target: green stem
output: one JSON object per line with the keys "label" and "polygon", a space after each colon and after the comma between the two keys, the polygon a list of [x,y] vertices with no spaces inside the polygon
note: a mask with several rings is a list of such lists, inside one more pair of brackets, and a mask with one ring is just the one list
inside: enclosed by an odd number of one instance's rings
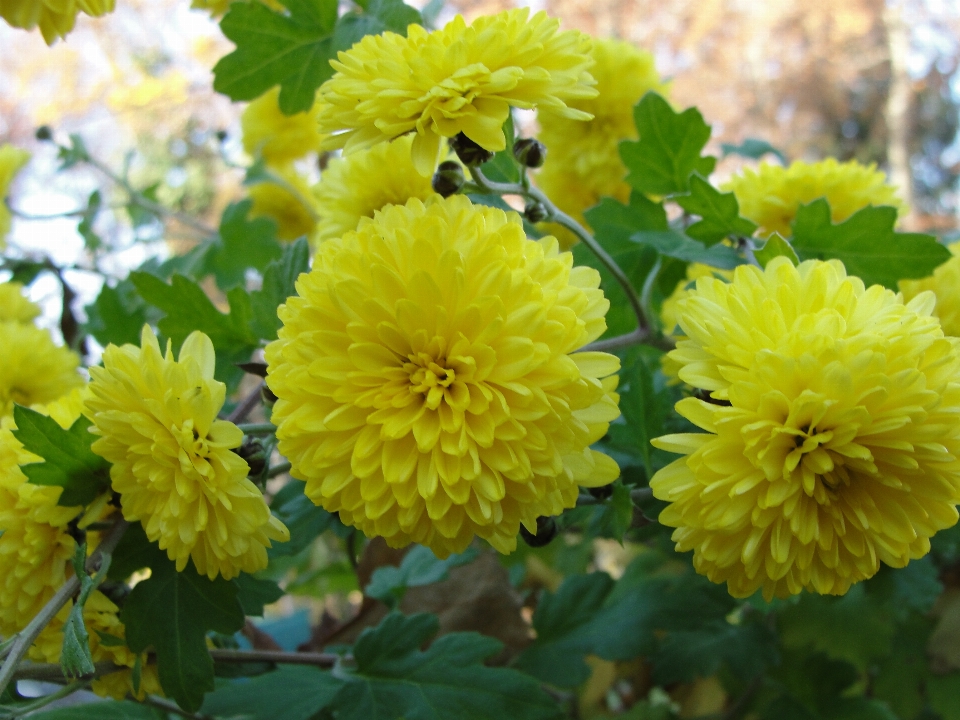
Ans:
{"label": "green stem", "polygon": [[242,423],[237,425],[238,428],[247,435],[262,435],[274,433],[278,428],[272,423]]}
{"label": "green stem", "polygon": [[271,467],[267,474],[267,478],[270,479],[289,472],[292,466],[290,462],[283,462]]}
{"label": "green stem", "polygon": [[84,688],[89,684],[90,680],[77,680],[63,687],[48,695],[39,698],[35,701],[24,705],[0,707],[0,717],[13,719],[31,713]]}

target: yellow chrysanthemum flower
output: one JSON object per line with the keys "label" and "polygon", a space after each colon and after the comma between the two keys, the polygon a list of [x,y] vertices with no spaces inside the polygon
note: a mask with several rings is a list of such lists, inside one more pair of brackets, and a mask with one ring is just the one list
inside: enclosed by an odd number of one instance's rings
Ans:
{"label": "yellow chrysanthemum flower", "polygon": [[[548,149],[546,160],[535,181],[560,209],[584,223],[583,211],[597,204],[601,197],[612,197],[626,203],[631,189],[624,180],[627,171],[620,158],[618,145],[622,140],[637,139],[633,108],[646,93],[652,91],[665,95],[668,88],[656,71],[652,54],[624,41],[606,39],[593,41],[591,54],[595,62],[590,71],[597,81],[598,97],[570,102],[571,107],[593,115],[593,120],[586,122],[578,121],[544,107],[537,113],[541,129],[538,136]],[[576,242],[571,233],[569,239]]]}
{"label": "yellow chrysanthemum flower", "polygon": [[0,417],[11,415],[14,403],[28,406],[52,402],[82,384],[83,380],[77,371],[80,359],[77,354],[63,347],[55,345],[48,331],[24,323],[11,321],[0,321],[0,381]]}
{"label": "yellow chrysanthemum flower", "polygon": [[686,336],[671,354],[684,381],[711,394],[709,401],[691,397],[677,403],[677,412],[708,433],[668,435],[653,441],[657,447],[685,455],[658,472],[650,482],[655,496],[671,503],[660,515],[660,522],[676,528],[672,536],[678,551],[694,550],[694,567],[715,582],[726,582],[732,596],[745,597],[761,588],[767,599],[808,590],[828,594],[844,594],[854,583],[875,575],[881,562],[899,568],[929,552],[931,535],[956,523],[960,495],[960,339],[945,337],[932,311],[934,298],[926,292],[905,305],[899,296],[880,286],[865,287],[860,279],[847,276],[840,261],[808,261],[795,268],[787,258],[775,258],[764,271],[751,266],[739,266],[731,283],[711,278],[698,279],[696,292],[678,303],[679,323]]}
{"label": "yellow chrysanthemum flower", "polygon": [[420,175],[413,166],[411,154],[412,137],[406,136],[389,143],[384,143],[339,159],[333,159],[323,173],[320,182],[313,188],[319,220],[312,240],[316,243],[355,230],[363,217],[372,218],[375,212],[390,204],[405,204],[412,196],[424,200],[434,196],[430,178]]}
{"label": "yellow chrysanthemum flower", "polygon": [[853,160],[841,163],[832,157],[819,162],[807,163],[798,160],[787,167],[762,163],[757,170],[746,168],[723,186],[724,190],[734,192],[740,207],[740,214],[759,225],[758,234],[764,238],[776,232],[786,237],[792,236],[792,223],[801,204],[807,204],[819,198],[826,198],[830,206],[832,222],[840,223],[867,206],[894,206],[901,211],[905,208],[897,195],[897,189],[886,182],[886,176],[873,165],[865,166]]}
{"label": "yellow chrysanthemum flower", "polygon": [[901,280],[899,286],[905,300],[910,300],[922,292],[929,290],[934,292],[936,299],[934,315],[938,317],[944,332],[952,336],[960,336],[960,241],[948,246],[954,256],[935,269],[931,276],[917,280]]}
{"label": "yellow chrysanthemum flower", "polygon": [[191,8],[195,9],[206,10],[214,17],[219,17],[226,13],[232,3],[237,2],[243,2],[258,1],[275,11],[280,12],[285,12],[285,7],[277,0],[192,0]]}
{"label": "yellow chrysanthemum flower", "polygon": [[310,111],[285,116],[279,106],[280,87],[276,86],[250,103],[241,115],[241,124],[244,150],[251,155],[261,157],[270,164],[281,164],[296,160],[308,154],[319,150],[322,138],[318,124],[319,105],[315,102]]}
{"label": "yellow chrysanthemum flower", "polygon": [[590,449],[618,415],[616,388],[619,359],[603,352],[576,352],[604,332],[607,307],[595,269],[572,266],[572,255],[558,252],[555,238],[527,241],[518,216],[455,196],[426,203],[412,198],[405,206],[391,205],[342,237],[320,245],[311,272],[298,278],[297,295],[280,308],[280,338],[266,348],[269,387],[279,398],[273,411],[280,451],[293,463],[293,476],[306,481],[307,496],[369,536],[380,535],[394,548],[419,541],[441,557],[463,550],[477,534],[503,553],[514,550],[520,523],[535,533],[537,516],[553,515],[575,505],[579,485],[591,487],[611,483],[620,473],[612,458]]}
{"label": "yellow chrysanthemum flower", "polygon": [[269,217],[277,222],[277,238],[282,241],[291,241],[305,235],[309,236],[314,230],[317,217],[313,206],[314,200],[307,182],[290,166],[283,166],[270,169],[280,182],[264,181],[251,186],[247,192],[253,201],[250,217]]}
{"label": "yellow chrysanthemum flower", "polygon": [[[2,144],[0,148],[0,250],[6,246],[6,239],[11,227],[12,216],[5,201],[14,178],[21,168],[29,161],[31,154],[27,151],[8,144]],[[2,9],[5,0],[0,0],[0,9]]]}
{"label": "yellow chrysanthemum flower", "polygon": [[23,284],[16,282],[0,283],[0,322],[10,321],[30,325],[41,312],[40,307],[23,296]]}
{"label": "yellow chrysanthemum flower", "polygon": [[574,119],[589,120],[591,116],[565,103],[596,96],[590,73],[590,37],[575,31],[559,31],[559,22],[540,11],[531,17],[526,7],[476,19],[469,27],[459,15],[442,29],[431,33],[416,25],[409,26],[407,38],[392,32],[366,36],[331,63],[337,73],[319,89],[322,99],[321,130],[331,135],[324,144],[329,149],[342,147],[347,154],[415,131],[412,147],[414,164],[420,174],[428,177],[435,169],[442,139],[462,133],[489,151],[503,150],[506,143],[502,128],[512,106],[529,109],[540,106]]}
{"label": "yellow chrysanthemum flower", "polygon": [[39,25],[44,40],[49,46],[58,38],[64,37],[73,29],[78,11],[98,18],[114,10],[115,0],[0,0],[0,14],[11,26],[29,30]]}
{"label": "yellow chrysanthemum flower", "polygon": [[254,572],[267,566],[266,548],[273,540],[286,541],[290,537],[284,525],[272,516],[259,490],[247,478],[249,465],[230,449],[240,446],[244,435],[233,423],[216,419],[225,399],[226,385],[213,379],[216,352],[208,336],[196,331],[185,340],[176,362],[168,343],[166,356],[162,355],[155,334],[145,325],[140,345],[108,346],[103,355],[104,368],[90,368],[92,378],[86,411],[95,425],[91,430],[100,436],[91,449],[112,463],[111,474],[113,489],[120,494],[124,518],[141,522],[149,539],[158,542],[181,571],[191,558],[198,572],[214,579],[218,574],[229,580],[241,571]]}

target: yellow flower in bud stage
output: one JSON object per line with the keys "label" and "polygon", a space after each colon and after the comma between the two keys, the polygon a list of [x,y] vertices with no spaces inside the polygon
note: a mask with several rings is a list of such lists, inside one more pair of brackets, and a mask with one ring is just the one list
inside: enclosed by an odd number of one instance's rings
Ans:
{"label": "yellow flower in bud stage", "polygon": [[[375,212],[390,204],[405,204],[412,196],[424,200],[436,195],[431,184],[431,178],[420,175],[413,166],[411,154],[412,137],[406,136],[392,142],[379,144],[367,150],[361,150],[346,157],[331,160],[313,191],[316,201],[316,210],[320,218],[312,239],[315,243],[331,238],[340,237],[345,233],[356,229],[362,217],[372,218]],[[440,161],[447,159],[445,152]]]}
{"label": "yellow flower in bud stage", "polygon": [[886,176],[873,165],[865,166],[855,161],[839,163],[833,157],[819,162],[809,163],[797,161],[786,167],[764,163],[756,170],[746,168],[723,186],[724,191],[733,191],[739,204],[741,215],[760,225],[758,234],[764,238],[775,232],[785,237],[792,236],[792,225],[800,205],[809,203],[819,198],[826,198],[830,206],[832,223],[840,223],[867,206],[895,206],[900,212],[905,209],[897,194],[897,189],[886,182]]}
{"label": "yellow flower in bud stage", "polygon": [[392,32],[366,36],[331,63],[337,73],[319,89],[322,100],[321,131],[330,135],[325,141],[326,149],[343,148],[346,154],[413,132],[412,153],[415,167],[421,175],[430,176],[436,167],[442,140],[462,133],[488,151],[504,150],[506,140],[501,128],[511,108],[546,108],[572,119],[589,120],[591,115],[568,106],[568,102],[596,96],[590,72],[590,37],[575,31],[559,31],[559,22],[542,12],[530,16],[528,7],[477,18],[469,27],[460,15],[439,31],[429,32],[417,25],[408,26],[407,38]]}
{"label": "yellow flower in bud stage", "polygon": [[555,238],[527,241],[518,215],[455,197],[388,206],[354,231],[320,244],[310,273],[299,276],[297,292],[278,312],[284,325],[266,351],[269,387],[279,398],[273,410],[280,452],[292,462],[292,476],[306,481],[306,493],[312,500],[370,536],[382,536],[394,548],[418,541],[442,557],[465,549],[476,534],[502,552],[513,551],[520,525],[535,533],[537,517],[555,515],[577,503],[578,487],[610,484],[620,472],[612,458],[590,449],[619,414],[616,393],[618,358],[601,352],[577,352],[604,332],[607,307],[595,269],[572,266],[572,255],[558,252]]}
{"label": "yellow flower in bud stage", "polygon": [[17,282],[0,283],[0,322],[17,322],[23,324],[31,324],[41,312],[40,307],[23,296],[23,285]]}
{"label": "yellow flower in bud stage", "polygon": [[[31,156],[27,151],[8,144],[2,144],[0,148],[0,250],[6,246],[6,239],[11,227],[12,217],[5,200],[9,193],[11,185],[17,173],[29,160]],[[4,0],[0,0],[0,10],[4,9]]]}
{"label": "yellow flower in bud stage", "polygon": [[906,301],[925,291],[933,291],[936,297],[936,304],[933,315],[937,316],[945,333],[952,336],[960,336],[960,241],[948,246],[954,256],[936,268],[931,276],[917,280],[901,280],[899,285]]}
{"label": "yellow flower in bud stage", "polygon": [[[630,188],[624,180],[627,171],[619,155],[619,142],[638,138],[632,109],[650,91],[665,95],[669,87],[656,72],[652,54],[623,41],[611,39],[594,39],[591,51],[595,64],[589,69],[597,82],[598,96],[570,102],[570,106],[593,116],[589,122],[578,121],[544,107],[537,112],[541,130],[537,138],[547,146],[546,160],[536,179],[537,184],[559,208],[584,223],[583,211],[597,204],[601,197],[613,197],[625,203],[629,199]],[[564,231],[571,244],[577,241],[574,236]]]}
{"label": "yellow flower in bud stage", "polygon": [[162,355],[155,334],[145,325],[140,345],[108,346],[103,355],[104,368],[91,368],[90,396],[85,409],[94,424],[92,431],[100,436],[91,449],[112,463],[111,474],[113,489],[120,494],[123,514],[128,521],[140,521],[149,539],[158,542],[181,571],[191,558],[198,572],[212,579],[220,575],[229,580],[243,571],[254,572],[267,566],[266,550],[271,540],[286,541],[290,535],[283,524],[272,516],[258,488],[247,478],[248,464],[230,449],[240,446],[244,435],[233,423],[216,419],[225,399],[225,385],[213,379],[215,360],[214,346],[206,335],[194,331],[184,342],[176,362],[168,343],[166,356]]}
{"label": "yellow flower in bud stage", "polygon": [[55,345],[48,331],[16,321],[0,321],[0,418],[12,415],[14,402],[26,406],[49,403],[64,395],[82,384],[83,380],[78,372],[79,360],[77,354],[63,347]]}
{"label": "yellow flower in bud stage", "polygon": [[290,166],[270,168],[271,173],[277,176],[278,182],[266,181],[250,186],[248,193],[253,202],[251,217],[269,217],[277,223],[277,238],[282,241],[291,241],[305,235],[309,236],[315,228],[316,220],[313,195],[305,180]]}
{"label": "yellow flower in bud stage", "polygon": [[318,125],[319,105],[315,102],[310,111],[289,115],[284,114],[279,107],[280,86],[276,86],[251,102],[241,115],[241,123],[244,149],[251,155],[261,157],[269,164],[283,164],[300,158],[319,149],[322,137]]}
{"label": "yellow flower in bud stage", "polygon": [[49,46],[58,38],[65,37],[74,27],[77,14],[81,12],[98,18],[114,10],[115,0],[0,0],[0,14],[11,26],[29,30],[39,25],[44,40]]}
{"label": "yellow flower in bud stage", "polygon": [[654,441],[657,447],[684,455],[654,475],[650,484],[655,496],[671,504],[660,514],[660,522],[676,528],[672,536],[678,551],[694,551],[694,567],[715,582],[726,582],[732,596],[745,597],[761,588],[766,599],[807,591],[838,595],[877,572],[880,562],[899,568],[929,552],[931,535],[957,522],[960,480],[960,339],[945,337],[932,313],[933,295],[926,292],[905,305],[899,296],[880,286],[865,287],[860,279],[847,276],[840,261],[806,261],[796,268],[785,258],[774,258],[763,271],[751,266],[738,267],[730,284],[713,278],[698,279],[696,291],[678,303],[679,323],[686,336],[671,354],[682,380],[710,394],[710,401],[689,397],[676,404],[677,411],[707,433],[667,435]]}

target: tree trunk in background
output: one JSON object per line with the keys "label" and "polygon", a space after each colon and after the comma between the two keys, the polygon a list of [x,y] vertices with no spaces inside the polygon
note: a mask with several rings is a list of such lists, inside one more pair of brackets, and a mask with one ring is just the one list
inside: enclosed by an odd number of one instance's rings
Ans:
{"label": "tree trunk in background", "polygon": [[896,0],[889,3],[884,12],[884,24],[886,29],[890,63],[890,84],[886,112],[888,173],[890,183],[898,187],[900,196],[910,209],[910,213],[902,219],[903,225],[909,230],[915,217],[909,145],[910,129],[911,82],[907,69],[907,59],[909,51],[909,29],[903,17],[904,7],[903,0]]}

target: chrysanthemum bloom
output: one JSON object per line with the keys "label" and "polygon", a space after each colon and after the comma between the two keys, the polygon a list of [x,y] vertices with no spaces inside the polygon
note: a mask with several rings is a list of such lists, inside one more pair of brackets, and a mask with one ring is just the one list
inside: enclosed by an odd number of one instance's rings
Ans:
{"label": "chrysanthemum bloom", "polygon": [[[593,120],[586,122],[575,120],[547,108],[539,109],[538,117],[541,128],[538,138],[547,146],[548,152],[542,169],[537,176],[537,184],[561,210],[584,222],[583,211],[597,204],[602,196],[612,197],[626,203],[631,189],[624,180],[627,171],[620,158],[618,145],[621,141],[638,138],[633,113],[634,106],[649,91],[666,94],[668,85],[662,81],[656,71],[652,54],[624,41],[605,39],[593,41],[591,54],[595,62],[590,71],[597,81],[598,96],[571,102],[571,107],[593,115]],[[575,243],[575,238],[570,234],[568,238]]]}
{"label": "chrysanthemum bloom", "polygon": [[[27,163],[31,156],[29,152],[8,144],[0,145],[0,250],[6,246],[6,237],[10,231],[12,217],[5,201],[14,178],[21,168]],[[5,0],[0,0],[0,8],[4,7]]]}
{"label": "chrysanthemum bloom", "polygon": [[65,37],[74,27],[77,14],[81,12],[94,17],[99,17],[113,11],[115,0],[0,0],[0,14],[11,26],[30,30],[39,25],[44,40],[50,45],[58,38]]}
{"label": "chrysanthemum bloom", "polygon": [[41,312],[40,307],[23,296],[23,284],[16,282],[0,283],[0,322],[11,321],[29,325]]}
{"label": "chrysanthemum bloom", "polygon": [[331,135],[324,144],[329,149],[342,147],[347,154],[415,131],[412,147],[414,165],[422,176],[431,176],[436,166],[442,139],[462,133],[488,151],[504,150],[506,141],[502,129],[511,107],[546,108],[572,119],[589,120],[591,115],[568,106],[567,102],[596,96],[590,72],[590,37],[575,31],[559,31],[559,22],[540,11],[531,17],[526,7],[476,19],[469,27],[459,15],[441,30],[428,32],[418,25],[409,25],[407,38],[392,32],[366,36],[331,63],[337,73],[322,86],[321,130]]}
{"label": "chrysanthemum bloom", "polygon": [[213,379],[216,353],[208,336],[196,331],[185,340],[176,362],[168,343],[166,356],[162,355],[155,334],[145,325],[140,345],[108,346],[103,356],[104,368],[90,368],[92,378],[86,412],[94,423],[92,431],[101,436],[91,448],[111,463],[112,488],[121,495],[122,512],[128,521],[140,521],[149,539],[158,542],[181,571],[191,558],[198,572],[213,579],[219,574],[230,580],[242,571],[254,572],[267,566],[266,548],[274,540],[285,541],[290,537],[284,525],[272,516],[259,490],[247,478],[249,465],[230,449],[240,446],[244,435],[233,423],[216,419],[225,399],[226,385]]}
{"label": "chrysanthemum bloom", "polygon": [[925,291],[933,291],[936,297],[936,304],[933,314],[938,317],[944,332],[952,336],[960,336],[960,242],[948,246],[954,256],[935,269],[931,276],[917,280],[900,280],[899,287],[906,301]]}
{"label": "chrysanthemum bloom", "polygon": [[271,172],[277,176],[278,182],[266,181],[250,186],[248,193],[253,202],[251,217],[268,217],[277,222],[277,238],[282,241],[291,241],[305,235],[309,236],[313,232],[316,222],[316,215],[313,206],[314,200],[310,189],[306,182],[290,165],[270,168]]}
{"label": "chrysanthemum bloom", "polygon": [[286,116],[279,107],[280,88],[277,86],[251,102],[241,115],[241,124],[244,150],[251,155],[261,157],[270,164],[281,164],[296,160],[308,154],[319,150],[322,137],[319,131],[318,122],[319,105],[315,103],[309,111]]}
{"label": "chrysanthemum bloom", "polygon": [[333,159],[323,173],[320,182],[313,188],[319,220],[312,239],[316,243],[356,229],[361,219],[365,217],[372,218],[376,212],[388,204],[405,204],[412,196],[424,200],[435,195],[430,178],[420,175],[413,166],[411,154],[412,136],[405,136],[393,142],[380,144],[339,159]]}
{"label": "chrysanthemum bloom", "polygon": [[839,164],[833,157],[819,162],[807,163],[798,160],[787,167],[762,163],[757,170],[746,168],[724,185],[723,190],[734,192],[740,208],[740,214],[759,225],[758,234],[764,237],[776,232],[786,237],[792,236],[792,223],[801,204],[807,204],[819,198],[826,198],[830,206],[832,222],[840,223],[867,206],[893,206],[903,211],[903,205],[896,193],[896,188],[886,183],[886,176],[872,164],[866,167],[853,160]]}
{"label": "chrysanthemum bloom", "polygon": [[785,258],[775,258],[763,272],[753,266],[739,266],[731,283],[709,278],[698,279],[696,292],[678,303],[679,323],[686,336],[671,354],[684,381],[710,394],[710,401],[691,397],[678,402],[676,410],[707,433],[667,435],[654,441],[656,447],[685,455],[658,472],[650,482],[655,496],[671,503],[660,515],[660,522],[676,528],[672,536],[678,551],[694,550],[694,567],[715,582],[726,582],[732,596],[746,597],[761,588],[766,598],[808,591],[842,595],[854,583],[875,575],[881,562],[899,568],[929,552],[931,535],[957,522],[960,479],[960,339],[945,337],[932,311],[933,295],[926,292],[905,305],[899,296],[878,285],[866,289],[859,278],[847,276],[840,261],[807,261],[796,268]]}
{"label": "chrysanthemum bloom", "polygon": [[279,398],[273,411],[280,451],[293,463],[293,476],[306,481],[307,496],[369,536],[380,535],[394,548],[418,541],[442,557],[463,550],[477,534],[503,553],[514,550],[520,524],[535,532],[537,516],[554,515],[575,504],[579,485],[590,487],[611,483],[620,473],[614,460],[589,448],[617,416],[617,357],[600,352],[576,352],[603,333],[608,302],[602,295],[596,270],[572,266],[572,255],[558,252],[555,238],[527,241],[517,214],[472,204],[463,195],[424,203],[417,199],[387,207],[350,234],[321,243],[311,272],[298,278],[297,295],[280,308],[280,338],[267,347],[268,385]]}
{"label": "chrysanthemum bloom", "polygon": [[78,372],[79,360],[77,354],[63,347],[55,345],[48,331],[20,322],[10,320],[0,322],[0,417],[12,415],[14,402],[26,406],[49,403],[59,398],[82,384],[83,380]]}

